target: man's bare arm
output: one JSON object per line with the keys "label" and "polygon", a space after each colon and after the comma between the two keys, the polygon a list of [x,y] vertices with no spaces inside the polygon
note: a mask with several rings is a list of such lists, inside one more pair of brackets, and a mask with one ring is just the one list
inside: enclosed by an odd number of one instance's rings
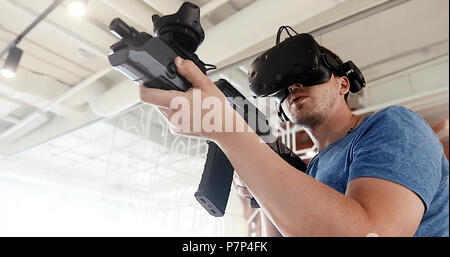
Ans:
{"label": "man's bare arm", "polygon": [[271,150],[267,145],[261,144],[258,137],[255,133],[235,133],[231,136],[225,134],[222,139],[219,135],[216,140],[227,155],[252,194],[254,195],[265,212],[284,236],[365,236],[371,233],[375,233],[381,236],[412,236],[416,230],[424,212],[424,205],[418,196],[403,186],[385,180],[361,178],[356,179],[350,183],[345,195],[303,173],[299,172],[288,164]]}
{"label": "man's bare arm", "polygon": [[283,236],[281,234],[276,227],[272,222],[265,214],[263,210],[260,210],[260,214],[262,227],[262,236],[269,237],[279,237]]}

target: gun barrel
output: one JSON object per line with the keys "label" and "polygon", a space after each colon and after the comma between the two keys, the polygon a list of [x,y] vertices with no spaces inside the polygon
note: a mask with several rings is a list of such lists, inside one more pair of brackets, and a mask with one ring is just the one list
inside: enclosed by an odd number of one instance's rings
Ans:
{"label": "gun barrel", "polygon": [[112,33],[120,39],[130,37],[138,33],[137,32],[133,27],[131,27],[124,22],[124,21],[119,18],[116,18],[111,21],[109,28]]}

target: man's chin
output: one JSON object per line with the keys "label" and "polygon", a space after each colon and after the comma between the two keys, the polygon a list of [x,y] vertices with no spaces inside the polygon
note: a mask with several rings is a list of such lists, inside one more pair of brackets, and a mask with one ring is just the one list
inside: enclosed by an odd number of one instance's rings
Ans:
{"label": "man's chin", "polygon": [[321,119],[320,119],[319,115],[315,115],[307,112],[297,112],[296,111],[295,116],[292,117],[291,121],[296,124],[306,128],[311,128],[317,126]]}

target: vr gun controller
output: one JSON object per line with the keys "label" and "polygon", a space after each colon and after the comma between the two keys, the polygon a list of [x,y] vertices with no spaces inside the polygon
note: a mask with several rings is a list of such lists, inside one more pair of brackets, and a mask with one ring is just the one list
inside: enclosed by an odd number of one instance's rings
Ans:
{"label": "vr gun controller", "polygon": [[[169,23],[172,31],[168,30],[164,33],[157,29],[166,22],[176,15],[176,23],[182,22],[196,25],[195,20],[199,20],[199,12],[198,7],[186,1],[175,15],[161,17],[153,15],[153,21],[155,25],[155,31],[161,32],[156,38],[144,32],[139,32],[118,18],[114,19],[110,25],[111,32],[122,40],[111,46],[112,52],[108,57],[111,65],[137,83],[150,88],[185,91],[193,86],[183,77],[177,73],[176,67],[173,62],[176,56],[191,60],[206,74],[207,69],[204,63],[192,52],[196,49],[191,48],[195,43],[188,44],[174,40],[177,32],[173,24]],[[208,142],[209,146],[204,171],[195,197],[199,202],[211,215],[219,217],[224,215],[229,195],[234,169],[224,153],[214,142]],[[249,125],[276,153],[293,166],[302,171],[306,171],[306,164],[271,134],[270,127],[264,115],[240,93],[225,80],[214,82],[227,98],[232,106],[244,119]],[[252,199],[251,205],[255,208],[259,207],[256,201]],[[197,30],[200,39],[203,35],[203,30]],[[184,26],[181,33],[188,33]],[[190,31],[192,38],[195,33]],[[190,46],[190,50],[185,50]]]}

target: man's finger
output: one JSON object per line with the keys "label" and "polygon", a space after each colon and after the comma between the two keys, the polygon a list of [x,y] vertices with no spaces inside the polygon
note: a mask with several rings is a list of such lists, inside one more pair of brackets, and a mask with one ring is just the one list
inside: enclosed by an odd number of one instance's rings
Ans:
{"label": "man's finger", "polygon": [[170,103],[171,101],[174,97],[182,95],[182,92],[174,90],[165,90],[152,88],[148,88],[142,85],[140,85],[140,97],[142,101],[156,106],[159,107],[170,108]]}
{"label": "man's finger", "polygon": [[192,83],[193,87],[200,87],[209,85],[211,82],[207,77],[191,60],[184,60],[184,59],[180,57],[176,57],[174,61],[177,67],[177,70],[179,74],[185,77],[188,81]]}

